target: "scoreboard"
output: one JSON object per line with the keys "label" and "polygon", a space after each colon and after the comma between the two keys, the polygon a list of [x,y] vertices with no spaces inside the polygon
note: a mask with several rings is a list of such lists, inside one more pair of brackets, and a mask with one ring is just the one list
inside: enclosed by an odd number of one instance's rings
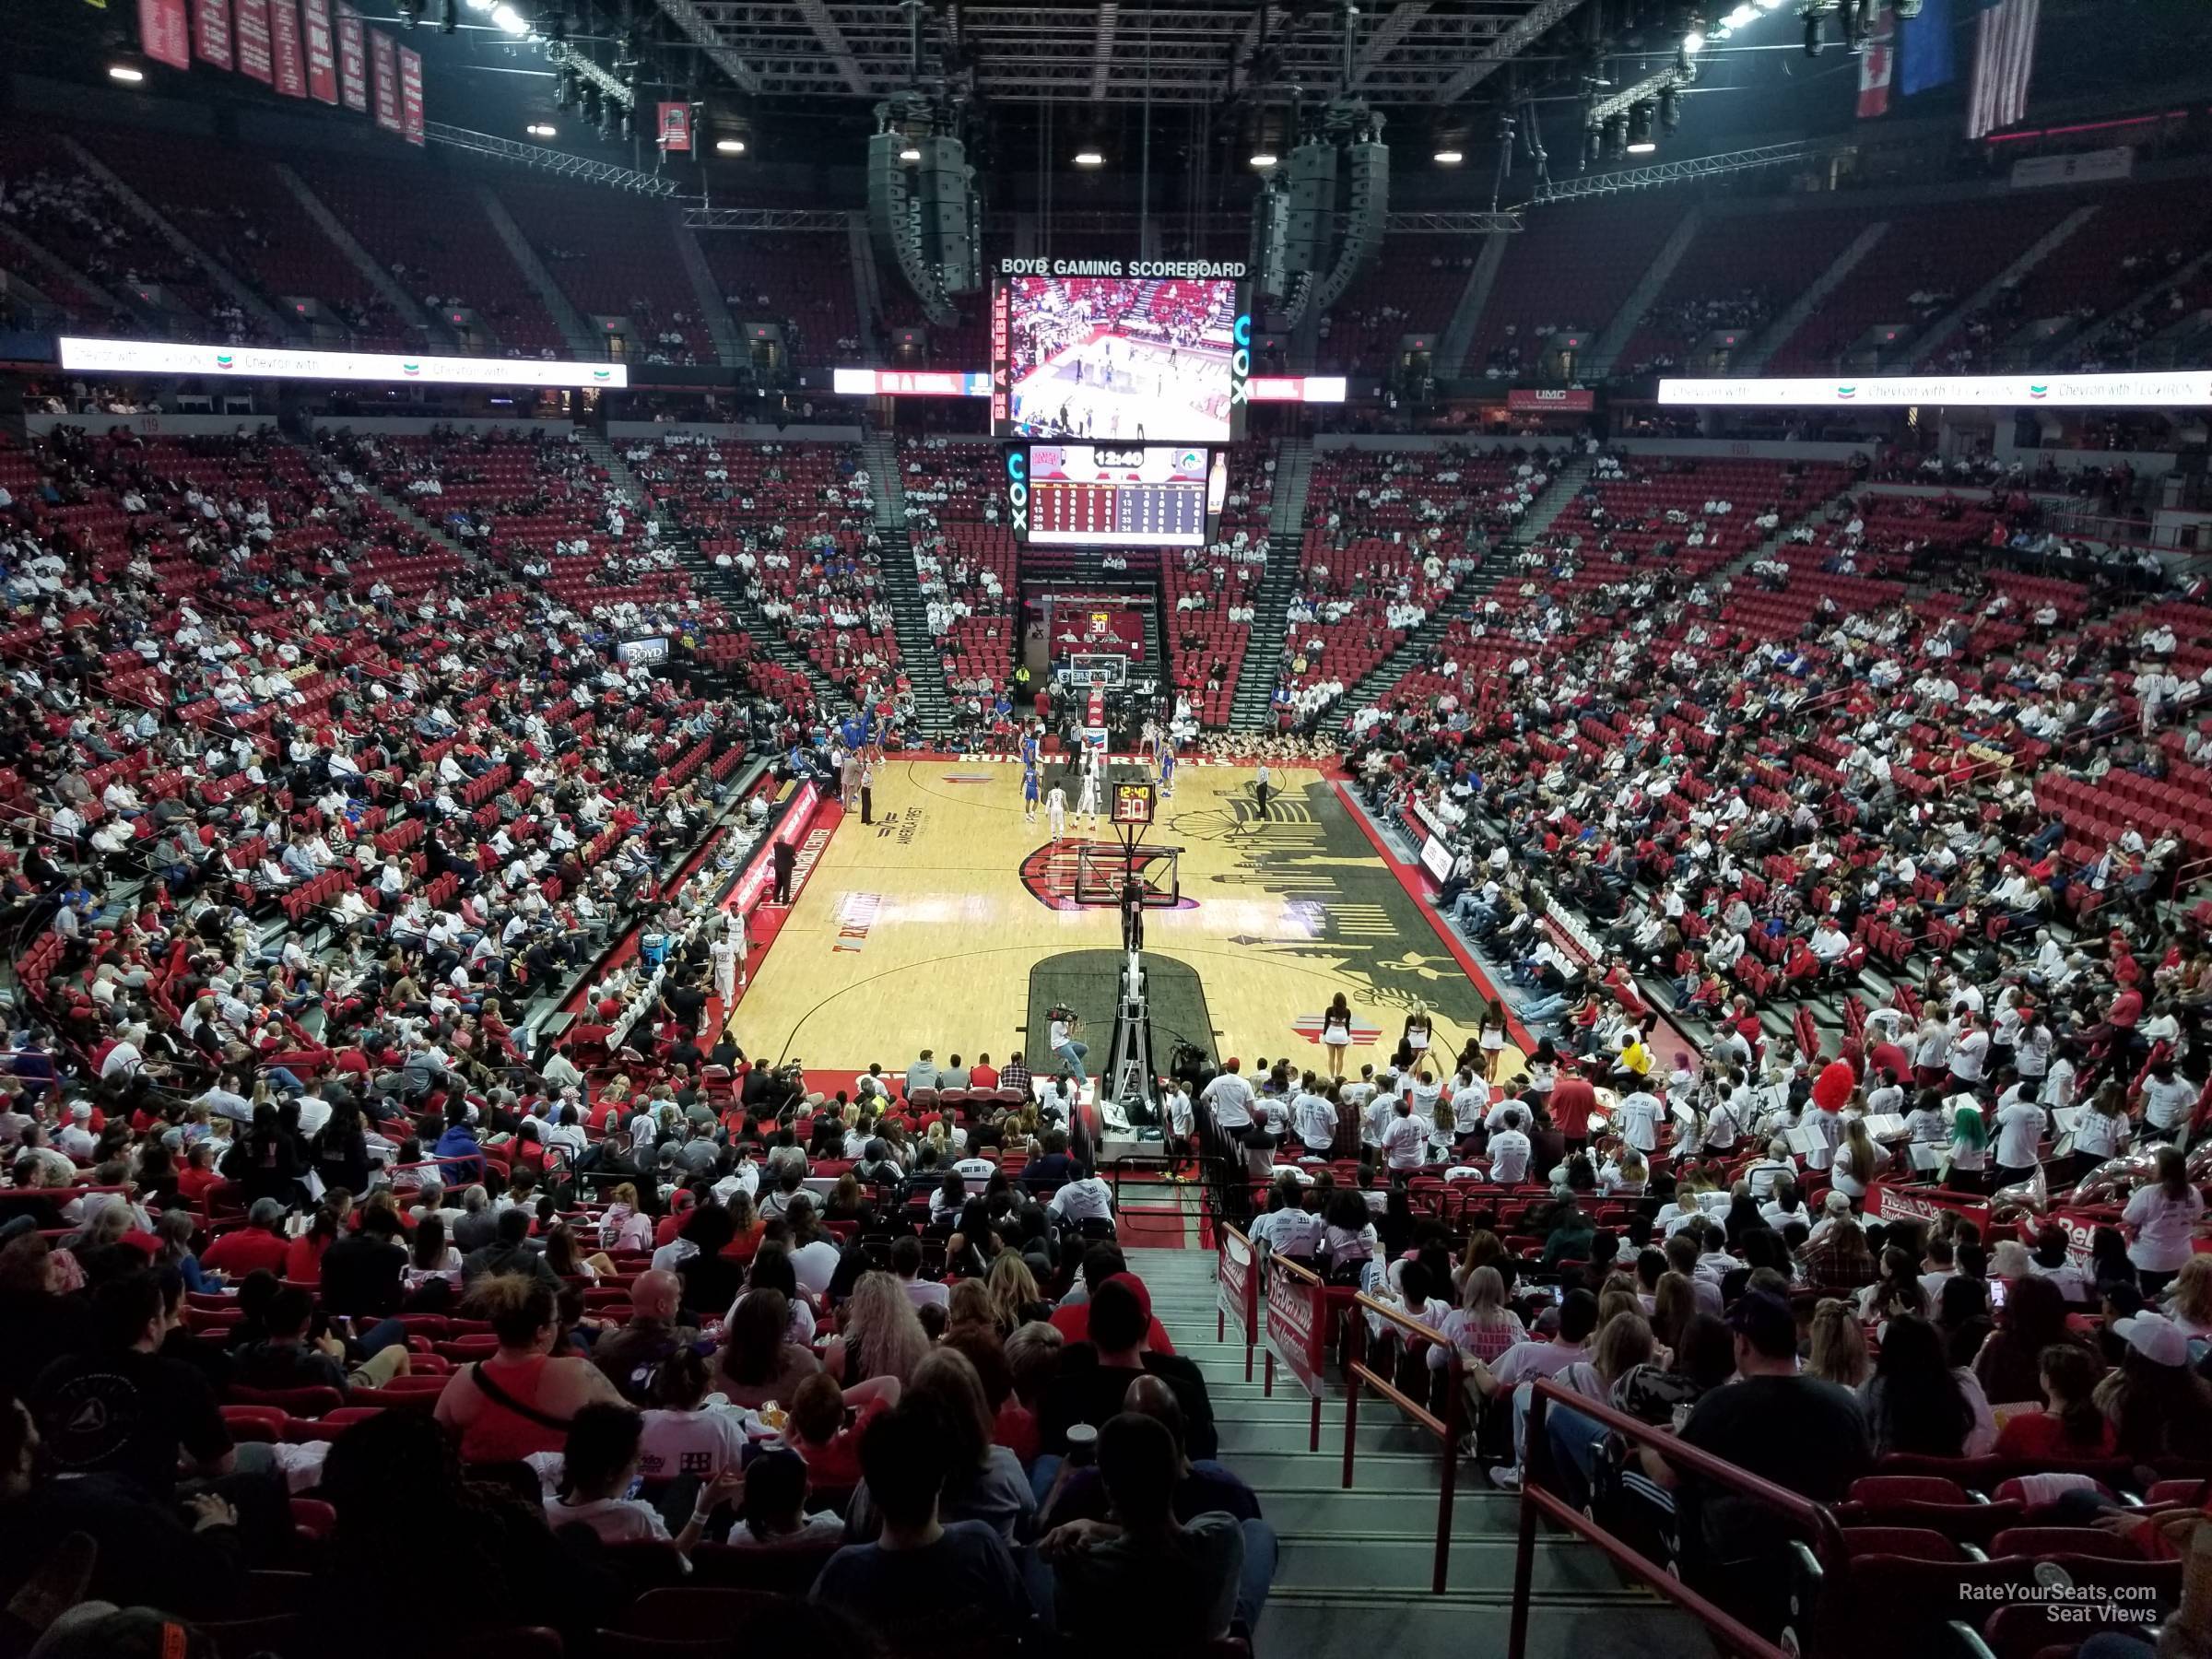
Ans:
{"label": "scoreboard", "polygon": [[1027,453],[1026,502],[1017,505],[1016,530],[1036,545],[1203,547],[1208,540],[1208,518],[1221,511],[1213,480],[1212,453],[1203,445],[1031,445]]}

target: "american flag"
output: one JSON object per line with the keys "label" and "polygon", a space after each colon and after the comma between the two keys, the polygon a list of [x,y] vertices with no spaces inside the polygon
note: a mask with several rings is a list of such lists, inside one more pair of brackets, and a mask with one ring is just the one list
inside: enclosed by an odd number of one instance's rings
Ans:
{"label": "american flag", "polygon": [[2041,0],[1998,0],[1983,10],[1979,16],[1966,134],[1972,140],[2021,120],[2025,114]]}

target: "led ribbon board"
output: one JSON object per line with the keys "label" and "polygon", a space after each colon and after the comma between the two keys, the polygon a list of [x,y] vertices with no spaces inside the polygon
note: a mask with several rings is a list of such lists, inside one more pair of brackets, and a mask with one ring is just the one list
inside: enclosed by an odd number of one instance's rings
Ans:
{"label": "led ribbon board", "polygon": [[359,382],[465,384],[622,389],[629,383],[625,364],[546,359],[411,356],[235,346],[218,346],[61,336],[57,341],[65,371],[94,374],[153,374],[248,381],[276,379]]}

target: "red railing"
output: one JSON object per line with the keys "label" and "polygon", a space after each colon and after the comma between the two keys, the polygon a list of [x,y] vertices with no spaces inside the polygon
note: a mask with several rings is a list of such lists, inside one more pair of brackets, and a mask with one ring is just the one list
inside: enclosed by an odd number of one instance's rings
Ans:
{"label": "red railing", "polygon": [[[1350,1341],[1347,1366],[1342,1488],[1353,1488],[1359,1406],[1364,1390],[1371,1387],[1418,1426],[1439,1438],[1441,1477],[1432,1575],[1432,1594],[1442,1594],[1446,1588],[1461,1432],[1464,1425],[1465,1375],[1457,1346],[1436,1330],[1411,1318],[1399,1310],[1364,1294],[1356,1297],[1349,1315]],[[1363,1313],[1377,1316],[1406,1338],[1433,1346],[1449,1357],[1444,1371],[1446,1395],[1441,1418],[1398,1389],[1391,1380],[1366,1365],[1363,1356],[1368,1327]]]}
{"label": "red railing", "polygon": [[1311,1400],[1309,1452],[1320,1451],[1322,1414],[1331,1321],[1329,1290],[1321,1277],[1277,1254],[1268,1260],[1265,1288],[1265,1357],[1263,1376],[1263,1394],[1271,1398],[1278,1362],[1294,1377]]}
{"label": "red railing", "polygon": [[1838,1523],[1830,1510],[1683,1441],[1675,1435],[1544,1379],[1534,1382],[1526,1423],[1525,1450],[1508,1659],[1525,1659],[1536,1530],[1539,1518],[1548,1518],[1598,1547],[1621,1571],[1637,1578],[1704,1625],[1721,1644],[1750,1659],[1799,1659],[1798,1653],[1756,1632],[1680,1579],[1667,1564],[1654,1561],[1610,1533],[1557,1490],[1547,1413],[1556,1404],[1591,1418],[1634,1446],[1651,1446],[1679,1474],[1692,1475],[1767,1506],[1800,1529],[1823,1571],[1839,1571],[1848,1556]]}

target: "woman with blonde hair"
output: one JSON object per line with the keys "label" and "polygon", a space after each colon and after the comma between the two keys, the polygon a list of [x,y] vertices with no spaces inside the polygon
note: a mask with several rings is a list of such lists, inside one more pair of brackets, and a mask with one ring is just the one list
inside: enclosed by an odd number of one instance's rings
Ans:
{"label": "woman with blonde hair", "polygon": [[929,1353],[932,1344],[900,1280],[888,1272],[871,1271],[861,1275],[843,1311],[840,1334],[824,1346],[823,1367],[845,1387],[877,1376],[894,1376],[903,1384],[911,1384],[915,1369]]}
{"label": "woman with blonde hair", "polygon": [[967,1277],[953,1284],[947,1306],[947,1332],[960,1328],[979,1328],[996,1334],[996,1318],[990,1294],[983,1280]]}
{"label": "woman with blonde hair", "polygon": [[606,1253],[648,1253],[653,1248],[654,1220],[639,1210],[639,1192],[634,1184],[625,1181],[613,1187],[609,1204],[599,1223],[599,1247]]}
{"label": "woman with blonde hair", "polygon": [[1050,1317],[1050,1310],[1023,1255],[1007,1249],[994,1259],[985,1280],[993,1322],[1001,1338],[1008,1336],[1022,1324]]}
{"label": "woman with blonde hair", "polygon": [[1506,1255],[1501,1240],[1495,1232],[1487,1229],[1477,1228],[1471,1231],[1459,1264],[1453,1268],[1452,1276],[1454,1290],[1464,1294],[1468,1278],[1478,1268],[1495,1264]]}
{"label": "woman with blonde hair", "polygon": [[927,1147],[934,1148],[941,1161],[946,1156],[949,1146],[945,1124],[941,1117],[932,1117],[924,1129],[923,1137],[924,1143]]}
{"label": "woman with blonde hair", "polygon": [[[1491,1364],[1511,1347],[1529,1337],[1521,1319],[1506,1303],[1504,1282],[1497,1267],[1483,1265],[1474,1268],[1465,1278],[1460,1306],[1443,1318],[1438,1328],[1465,1357]],[[1430,1348],[1429,1360],[1432,1369],[1444,1369],[1448,1360],[1441,1348]]]}
{"label": "woman with blonde hair", "polygon": [[2196,1253],[2182,1265],[2169,1290],[2171,1317],[2193,1342],[2212,1339],[2212,1254]]}
{"label": "woman with blonde hair", "polygon": [[1846,1123],[1841,1146],[1836,1149],[1830,1171],[1831,1186],[1853,1200],[1864,1198],[1867,1188],[1890,1160],[1889,1153],[1872,1140],[1863,1117],[1853,1117]]}
{"label": "woman with blonde hair", "polygon": [[1871,1367],[1864,1329],[1856,1311],[1847,1300],[1826,1297],[1817,1304],[1811,1320],[1810,1350],[1805,1373],[1855,1392],[1869,1377]]}

